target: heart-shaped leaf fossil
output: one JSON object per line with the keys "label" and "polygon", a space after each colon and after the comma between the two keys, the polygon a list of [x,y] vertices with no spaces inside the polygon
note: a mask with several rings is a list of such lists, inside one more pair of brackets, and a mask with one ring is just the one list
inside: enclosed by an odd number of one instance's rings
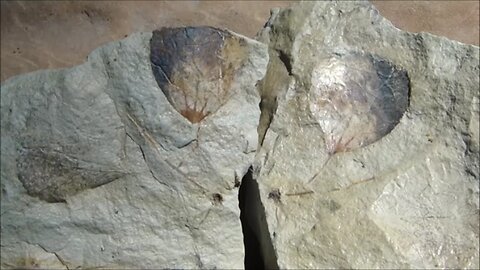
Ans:
{"label": "heart-shaped leaf fossil", "polygon": [[151,52],[151,61],[153,73],[158,84],[168,100],[177,111],[192,123],[197,123],[201,121],[207,116],[215,112],[230,99],[233,94],[231,86],[236,73],[242,65],[248,54],[245,40],[226,31],[210,27],[184,27],[180,28],[164,28],[154,31],[150,44]]}
{"label": "heart-shaped leaf fossil", "polygon": [[324,131],[327,150],[330,154],[352,150],[373,143],[387,134],[397,125],[407,108],[409,100],[409,80],[406,72],[388,61],[376,56],[357,53],[344,54],[346,55],[336,54],[319,62],[312,72],[310,94],[310,110],[313,116],[318,122]]}

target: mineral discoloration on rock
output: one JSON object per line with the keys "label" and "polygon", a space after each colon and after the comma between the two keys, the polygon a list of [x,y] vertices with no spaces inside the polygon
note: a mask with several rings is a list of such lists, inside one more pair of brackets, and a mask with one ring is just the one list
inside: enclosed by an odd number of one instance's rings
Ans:
{"label": "mineral discoloration on rock", "polygon": [[150,44],[151,48],[151,55],[152,69],[159,86],[174,108],[192,123],[197,123],[216,111],[234,95],[231,88],[236,73],[240,68],[247,55],[247,50],[245,41],[227,31],[210,27],[186,27],[184,28],[164,28],[154,31]]}

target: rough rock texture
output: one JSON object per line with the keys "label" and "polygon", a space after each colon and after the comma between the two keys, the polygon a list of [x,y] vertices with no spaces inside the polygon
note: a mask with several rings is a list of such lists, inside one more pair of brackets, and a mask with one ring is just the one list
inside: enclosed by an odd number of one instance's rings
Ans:
{"label": "rough rock texture", "polygon": [[[216,108],[195,121],[191,121],[179,112],[167,93],[166,85],[159,85],[152,70],[150,42],[156,42],[151,33],[139,33],[95,50],[84,64],[70,69],[37,72],[7,80],[1,87],[1,267],[35,266],[45,268],[105,267],[110,268],[242,268],[244,264],[243,234],[239,217],[238,194],[239,181],[252,162],[257,145],[257,128],[260,115],[258,104],[260,99],[254,83],[263,78],[268,60],[267,46],[230,32],[211,28],[188,28],[190,35],[185,40],[193,46],[181,51],[170,51],[171,72],[191,78],[196,76],[193,61],[181,62],[179,54],[207,46],[191,37],[202,32],[221,33],[240,43],[243,55],[235,55],[235,69],[228,69],[228,85],[218,78],[197,78],[196,84],[212,84],[228,94]],[[210,92],[200,96],[189,96],[188,102],[202,102],[206,99],[216,99]],[[203,63],[203,69],[219,70],[216,61]],[[208,59],[226,44],[219,43]],[[178,79],[169,86],[181,86]],[[228,52],[219,57],[231,57]],[[157,55],[165,58],[166,51]]]}
{"label": "rough rock texture", "polygon": [[[319,2],[302,3],[274,13],[259,38],[269,44],[270,60],[266,77],[262,82],[262,118],[259,130],[266,133],[256,160],[254,177],[258,181],[261,200],[265,208],[268,233],[257,228],[257,234],[269,233],[281,269],[326,268],[402,268],[479,268],[479,48],[423,33],[417,34],[399,31],[367,2]],[[353,124],[338,151],[331,151],[332,136],[341,139],[347,123],[353,119]],[[384,62],[391,66],[388,75],[374,65]],[[388,126],[382,134],[374,132],[379,122]],[[367,138],[365,134],[381,135],[364,143],[358,138]],[[405,80],[408,80],[409,94],[405,95]],[[369,114],[381,107],[382,114]],[[389,80],[398,82],[384,88]],[[391,102],[392,106],[383,106],[385,101]],[[350,141],[356,147],[348,147]]]}
{"label": "rough rock texture", "polygon": [[479,48],[426,34],[405,33],[395,28],[367,2],[305,2],[284,10],[276,10],[258,37],[269,46],[217,28],[166,28],[150,33],[139,33],[94,51],[85,64],[71,69],[38,72],[6,80],[1,89],[1,267],[78,268],[243,268],[345,268],[479,268],[479,63]]}

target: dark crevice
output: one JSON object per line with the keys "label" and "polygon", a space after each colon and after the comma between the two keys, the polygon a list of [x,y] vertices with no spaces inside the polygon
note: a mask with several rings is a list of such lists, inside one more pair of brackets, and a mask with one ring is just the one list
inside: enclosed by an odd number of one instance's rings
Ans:
{"label": "dark crevice", "polygon": [[287,70],[288,73],[291,77],[292,75],[292,64],[291,57],[285,53],[285,52],[281,50],[277,50],[279,57],[279,58],[284,65]]}
{"label": "dark crevice", "polygon": [[241,213],[240,216],[244,238],[245,256],[245,269],[279,269],[276,256],[270,236],[266,220],[265,211],[260,198],[258,184],[252,176],[252,168],[251,166],[247,173],[242,179],[239,191],[239,205]]}
{"label": "dark crevice", "polygon": [[257,127],[257,131],[259,135],[259,147],[263,145],[266,134],[268,129],[269,129],[278,106],[277,100],[276,96],[273,100],[267,100],[263,98],[261,100],[259,104],[259,108],[261,112],[260,120],[259,122],[259,126]]}
{"label": "dark crevice", "polygon": [[268,64],[266,73],[263,79],[256,84],[261,97],[261,101],[259,105],[261,113],[259,124],[257,130],[259,137],[258,147],[260,148],[263,144],[268,129],[269,129],[272,122],[278,106],[278,97],[284,97],[290,83],[293,78],[292,71],[292,60],[288,53],[278,49],[269,49],[269,55],[270,59]]}

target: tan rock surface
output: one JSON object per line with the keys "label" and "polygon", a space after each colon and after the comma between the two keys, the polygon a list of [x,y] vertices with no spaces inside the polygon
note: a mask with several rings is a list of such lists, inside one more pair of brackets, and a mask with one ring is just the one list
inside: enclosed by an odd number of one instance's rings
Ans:
{"label": "tan rock surface", "polygon": [[433,34],[443,36],[468,44],[479,45],[479,1],[371,1],[384,17],[388,19],[397,27],[403,30],[414,32],[429,32]]}
{"label": "tan rock surface", "polygon": [[[68,67],[81,63],[89,52],[104,43],[122,38],[135,31],[150,31],[163,26],[208,25],[229,29],[252,38],[268,18],[270,8],[285,7],[295,1],[141,1],[74,1],[57,2],[47,1],[1,1],[1,81],[16,75],[40,69]],[[466,43],[479,45],[479,1],[448,1],[442,2],[420,1],[372,1],[382,14],[398,27],[408,31],[425,31],[444,36]]]}

